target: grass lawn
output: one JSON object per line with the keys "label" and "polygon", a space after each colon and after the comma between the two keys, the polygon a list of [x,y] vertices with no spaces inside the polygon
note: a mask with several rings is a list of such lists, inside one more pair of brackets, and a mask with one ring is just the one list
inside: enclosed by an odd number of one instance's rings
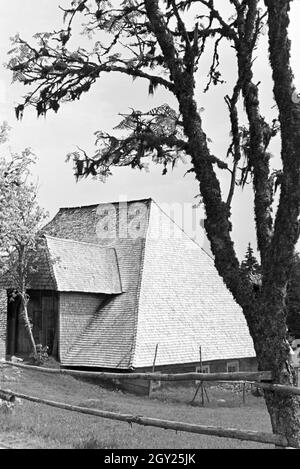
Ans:
{"label": "grass lawn", "polygon": [[[205,402],[205,407],[201,407],[201,396],[199,392],[194,407],[190,404],[196,389],[195,385],[184,387],[171,386],[155,391],[151,398],[128,394],[67,376],[52,375],[9,367],[0,369],[0,387],[43,398],[76,405],[124,413],[199,424],[271,432],[270,421],[262,398],[257,398],[247,392],[246,405],[243,404],[241,394],[219,386],[207,387],[210,403]],[[230,439],[205,436],[141,426],[124,423],[54,408],[45,405],[23,401],[10,412],[0,407],[0,443],[14,444],[17,448],[106,448],[110,449],[135,448],[189,448],[193,449],[214,448],[267,448],[272,446]]]}

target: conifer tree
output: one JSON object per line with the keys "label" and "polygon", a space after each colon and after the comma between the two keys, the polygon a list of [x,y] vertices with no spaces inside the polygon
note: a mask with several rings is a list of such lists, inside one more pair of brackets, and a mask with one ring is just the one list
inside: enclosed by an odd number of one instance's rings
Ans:
{"label": "conifer tree", "polygon": [[241,266],[241,271],[247,275],[258,275],[261,273],[261,269],[259,264],[257,261],[256,257],[254,256],[254,252],[250,242],[249,242],[245,256],[245,259],[242,261]]}

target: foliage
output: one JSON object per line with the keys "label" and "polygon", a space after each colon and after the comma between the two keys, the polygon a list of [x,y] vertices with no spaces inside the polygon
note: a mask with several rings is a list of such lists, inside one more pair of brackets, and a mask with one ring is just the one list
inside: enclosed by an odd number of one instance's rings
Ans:
{"label": "foliage", "polygon": [[42,365],[48,360],[49,354],[48,356],[49,347],[47,346],[42,346],[42,344],[36,344],[36,353],[33,352],[30,356],[33,360],[35,365]]}
{"label": "foliage", "polygon": [[14,277],[14,280],[19,287],[22,283],[20,279],[20,274],[24,272],[27,276],[33,267],[30,266],[28,260],[24,260],[25,263],[22,271],[13,269],[13,262],[16,255],[21,255],[22,248],[27,253],[33,254],[37,249],[38,240],[37,235],[38,231],[46,216],[45,212],[38,206],[37,199],[37,189],[35,184],[30,181],[30,166],[36,161],[30,149],[26,149],[20,154],[12,154],[8,157],[1,156],[0,161],[0,229],[1,255],[0,264],[2,272],[9,264],[10,268],[9,275]]}
{"label": "foliage", "polygon": [[241,264],[241,271],[242,275],[247,277],[253,284],[253,287],[257,289],[261,284],[261,267],[257,261],[257,259],[255,258],[253,250],[250,243],[249,242],[247,249],[245,257]]}
{"label": "foliage", "polygon": [[127,132],[126,138],[118,137],[102,131],[95,132],[97,149],[93,158],[89,158],[87,154],[82,150],[76,151],[67,155],[67,160],[71,159],[75,162],[76,175],[77,179],[86,176],[97,176],[104,180],[111,174],[111,167],[116,165],[121,166],[129,166],[133,168],[147,169],[148,165],[142,160],[151,158],[153,162],[164,165],[163,175],[167,172],[167,166],[170,164],[174,167],[178,159],[184,159],[184,155],[187,148],[187,143],[183,136],[180,126],[180,117],[169,105],[165,104],[145,113],[133,110],[129,115],[122,115],[123,119],[115,129],[118,131],[123,131]]}
{"label": "foliage", "polygon": [[12,154],[10,158],[1,157],[0,162],[0,237],[1,246],[0,267],[1,272],[5,274],[7,281],[11,283],[17,292],[23,291],[25,285],[29,287],[30,275],[35,273],[41,256],[42,240],[39,234],[39,230],[46,217],[46,213],[40,208],[37,202],[37,192],[36,185],[29,181],[29,167],[34,162],[30,150],[26,150],[20,155]]}
{"label": "foliage", "polygon": [[[146,79],[149,83],[149,93],[153,94],[159,85],[175,94],[172,72],[168,80],[168,64],[151,26],[145,4],[136,0],[123,1],[115,8],[107,0],[83,1],[71,2],[70,8],[62,9],[64,13],[64,26],[60,31],[34,34],[34,44],[29,43],[17,35],[13,38],[13,46],[10,52],[11,57],[7,65],[13,72],[13,81],[19,81],[32,89],[15,109],[17,118],[21,120],[26,107],[34,106],[38,116],[47,114],[51,110],[57,113],[62,103],[79,99],[83,93],[88,92],[103,73],[116,72],[136,78]],[[165,104],[146,112],[135,110],[123,119],[115,130],[125,130],[125,136],[111,135],[104,131],[96,132],[96,152],[90,157],[81,148],[66,157],[74,161],[77,178],[90,175],[105,180],[113,166],[129,166],[133,168],[146,169],[149,158],[164,166],[163,174],[167,173],[167,167],[183,157],[183,152],[189,155],[190,151],[184,132],[181,113]],[[167,26],[175,45],[178,64],[183,71],[186,67],[193,75],[198,71],[199,61],[206,49],[206,42],[211,39],[215,43],[213,61],[209,73],[209,79],[205,91],[213,85],[224,82],[221,75],[218,49],[223,38],[235,43],[242,32],[239,28],[239,22],[246,21],[246,9],[230,14],[227,23],[220,17],[212,2],[200,1],[209,10],[200,14],[195,11],[193,0],[182,2],[168,1],[163,7]],[[244,185],[252,172],[250,134],[250,128],[237,124],[236,107],[241,88],[240,76],[232,97],[225,96],[232,120],[232,142],[226,154],[234,159],[232,167],[224,160],[212,156],[210,161],[233,175],[229,201],[234,186],[240,184]],[[76,24],[76,18],[82,13],[87,20],[82,26],[82,33],[91,40],[92,45],[89,50],[82,47],[72,48],[72,29]],[[271,140],[279,130],[275,120],[270,125],[260,116],[264,129],[265,152]],[[257,9],[253,34],[253,49],[264,25],[264,13]],[[193,18],[191,30],[187,30],[183,22],[189,17]],[[243,157],[245,162],[239,165]]]}

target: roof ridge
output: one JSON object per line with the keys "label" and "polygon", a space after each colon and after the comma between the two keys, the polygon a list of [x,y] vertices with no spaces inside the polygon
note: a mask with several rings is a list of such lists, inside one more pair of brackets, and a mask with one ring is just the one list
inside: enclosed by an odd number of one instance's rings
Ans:
{"label": "roof ridge", "polygon": [[106,202],[102,202],[95,204],[86,205],[67,207],[60,207],[59,210],[66,210],[79,209],[86,208],[99,207],[97,206],[102,205],[113,204],[111,205],[126,203],[141,202],[150,201],[154,201],[152,197],[147,197],[149,198],[134,199],[126,200],[110,201]]}

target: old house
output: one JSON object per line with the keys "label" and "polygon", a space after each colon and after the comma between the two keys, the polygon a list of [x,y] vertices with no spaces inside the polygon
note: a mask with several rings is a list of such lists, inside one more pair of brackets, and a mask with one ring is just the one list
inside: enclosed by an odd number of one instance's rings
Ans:
{"label": "old house", "polygon": [[[194,371],[199,364],[199,346],[206,372],[251,370],[256,368],[254,347],[243,314],[215,269],[213,260],[170,219],[152,199],[145,200],[60,209],[56,216],[44,229],[47,254],[45,261],[31,283],[29,309],[36,341],[48,346],[53,354],[57,356],[62,366],[111,370],[144,370],[151,369],[157,343],[156,369]],[[6,294],[2,291],[1,295],[0,332],[0,354],[21,354],[28,352],[29,345],[18,315],[18,306],[16,302],[7,304]]]}

